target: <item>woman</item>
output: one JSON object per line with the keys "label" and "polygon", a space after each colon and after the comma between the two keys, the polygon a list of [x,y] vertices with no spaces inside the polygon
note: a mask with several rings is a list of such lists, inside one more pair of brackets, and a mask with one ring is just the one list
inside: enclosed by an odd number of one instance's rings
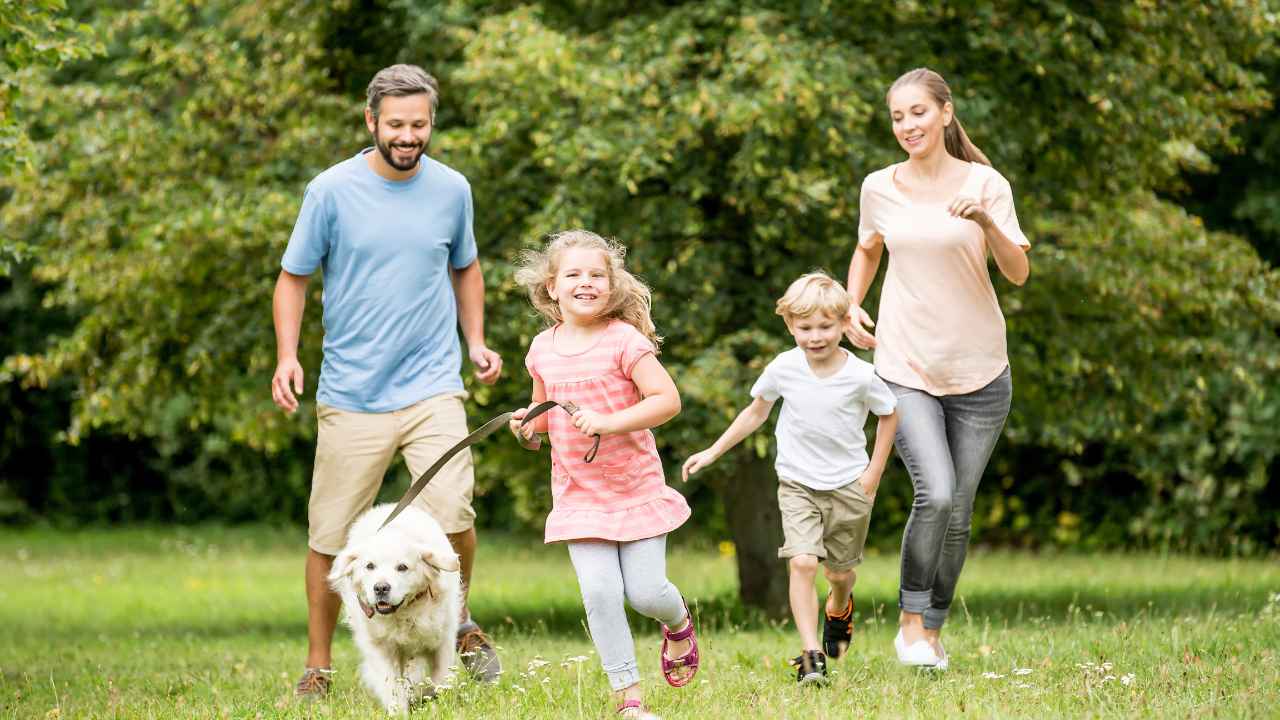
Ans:
{"label": "woman", "polygon": [[[1006,279],[1021,286],[1029,276],[1028,243],[1017,222],[1010,186],[966,135],[957,118],[949,86],[938,73],[920,67],[895,80],[886,96],[895,136],[908,158],[868,175],[862,186],[859,238],[850,266],[848,285],[854,303],[846,333],[855,346],[875,349],[875,369],[898,397],[900,421],[894,444],[912,479],[915,499],[903,536],[900,587],[900,629],[894,645],[903,664],[946,669],[947,657],[939,636],[951,605],[967,549],[974,495],[1009,410],[1012,386],[1006,350],[1005,325],[987,267],[988,253]],[[887,246],[890,255],[880,301],[879,325],[874,336],[868,329],[876,325],[860,306]]]}

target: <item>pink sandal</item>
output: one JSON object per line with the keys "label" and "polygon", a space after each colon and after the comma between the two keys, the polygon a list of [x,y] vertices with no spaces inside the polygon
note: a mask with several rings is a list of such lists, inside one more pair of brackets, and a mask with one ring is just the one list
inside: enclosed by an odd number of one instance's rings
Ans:
{"label": "pink sandal", "polygon": [[637,710],[635,717],[641,720],[658,720],[656,716],[643,707],[642,700],[636,699],[630,699],[623,702],[617,709],[618,714],[624,714],[631,710]]}
{"label": "pink sandal", "polygon": [[[685,606],[688,625],[682,630],[673,632],[664,624],[662,628],[664,639],[662,646],[660,659],[662,671],[665,679],[673,687],[682,687],[688,684],[696,674],[699,667],[699,655],[696,634],[692,616],[685,601]],[[683,641],[690,640],[690,648],[683,656],[669,660],[667,651],[669,641]],[[681,678],[674,676],[673,672],[682,667],[688,668],[692,671],[687,677]]]}

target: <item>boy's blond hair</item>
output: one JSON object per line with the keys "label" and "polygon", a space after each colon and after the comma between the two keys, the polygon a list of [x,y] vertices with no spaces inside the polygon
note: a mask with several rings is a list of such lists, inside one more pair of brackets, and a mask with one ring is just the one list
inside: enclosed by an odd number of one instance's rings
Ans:
{"label": "boy's blond hair", "polygon": [[824,272],[816,271],[801,276],[790,285],[785,293],[776,303],[776,312],[789,324],[796,319],[807,317],[820,312],[841,321],[847,314],[851,305],[851,301],[843,286]]}

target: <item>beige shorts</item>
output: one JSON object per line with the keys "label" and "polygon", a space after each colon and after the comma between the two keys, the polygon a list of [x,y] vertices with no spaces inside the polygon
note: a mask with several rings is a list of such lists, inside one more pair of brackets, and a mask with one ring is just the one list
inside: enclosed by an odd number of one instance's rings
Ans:
{"label": "beige shorts", "polygon": [[[382,413],[352,412],[324,405],[317,406],[318,429],[317,448],[308,513],[310,548],[322,554],[336,555],[344,545],[347,534],[356,517],[373,504],[385,475],[397,451],[402,452],[411,475],[416,480],[433,462],[468,433],[462,399],[466,393],[449,393],[431,397],[403,409]],[[474,527],[475,513],[471,505],[474,485],[473,462],[469,448],[455,455],[425,487],[413,504],[429,512],[447,533],[463,532]]]}
{"label": "beige shorts", "polygon": [[873,502],[866,494],[860,482],[855,481],[834,490],[827,491],[815,490],[796,482],[779,478],[778,498],[784,535],[784,546],[777,551],[779,558],[787,559],[801,555],[813,555],[822,560],[828,569],[841,572],[852,568],[862,562]]}

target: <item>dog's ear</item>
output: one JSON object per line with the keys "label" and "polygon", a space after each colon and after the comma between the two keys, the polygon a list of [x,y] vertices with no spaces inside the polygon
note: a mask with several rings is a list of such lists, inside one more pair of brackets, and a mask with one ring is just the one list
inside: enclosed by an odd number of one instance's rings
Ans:
{"label": "dog's ear", "polygon": [[424,549],[421,553],[422,560],[428,565],[444,572],[458,572],[460,568],[458,556],[452,552],[438,552],[431,549]]}
{"label": "dog's ear", "polygon": [[328,579],[331,585],[335,585],[353,572],[357,558],[356,552],[346,551],[338,555],[333,564]]}

